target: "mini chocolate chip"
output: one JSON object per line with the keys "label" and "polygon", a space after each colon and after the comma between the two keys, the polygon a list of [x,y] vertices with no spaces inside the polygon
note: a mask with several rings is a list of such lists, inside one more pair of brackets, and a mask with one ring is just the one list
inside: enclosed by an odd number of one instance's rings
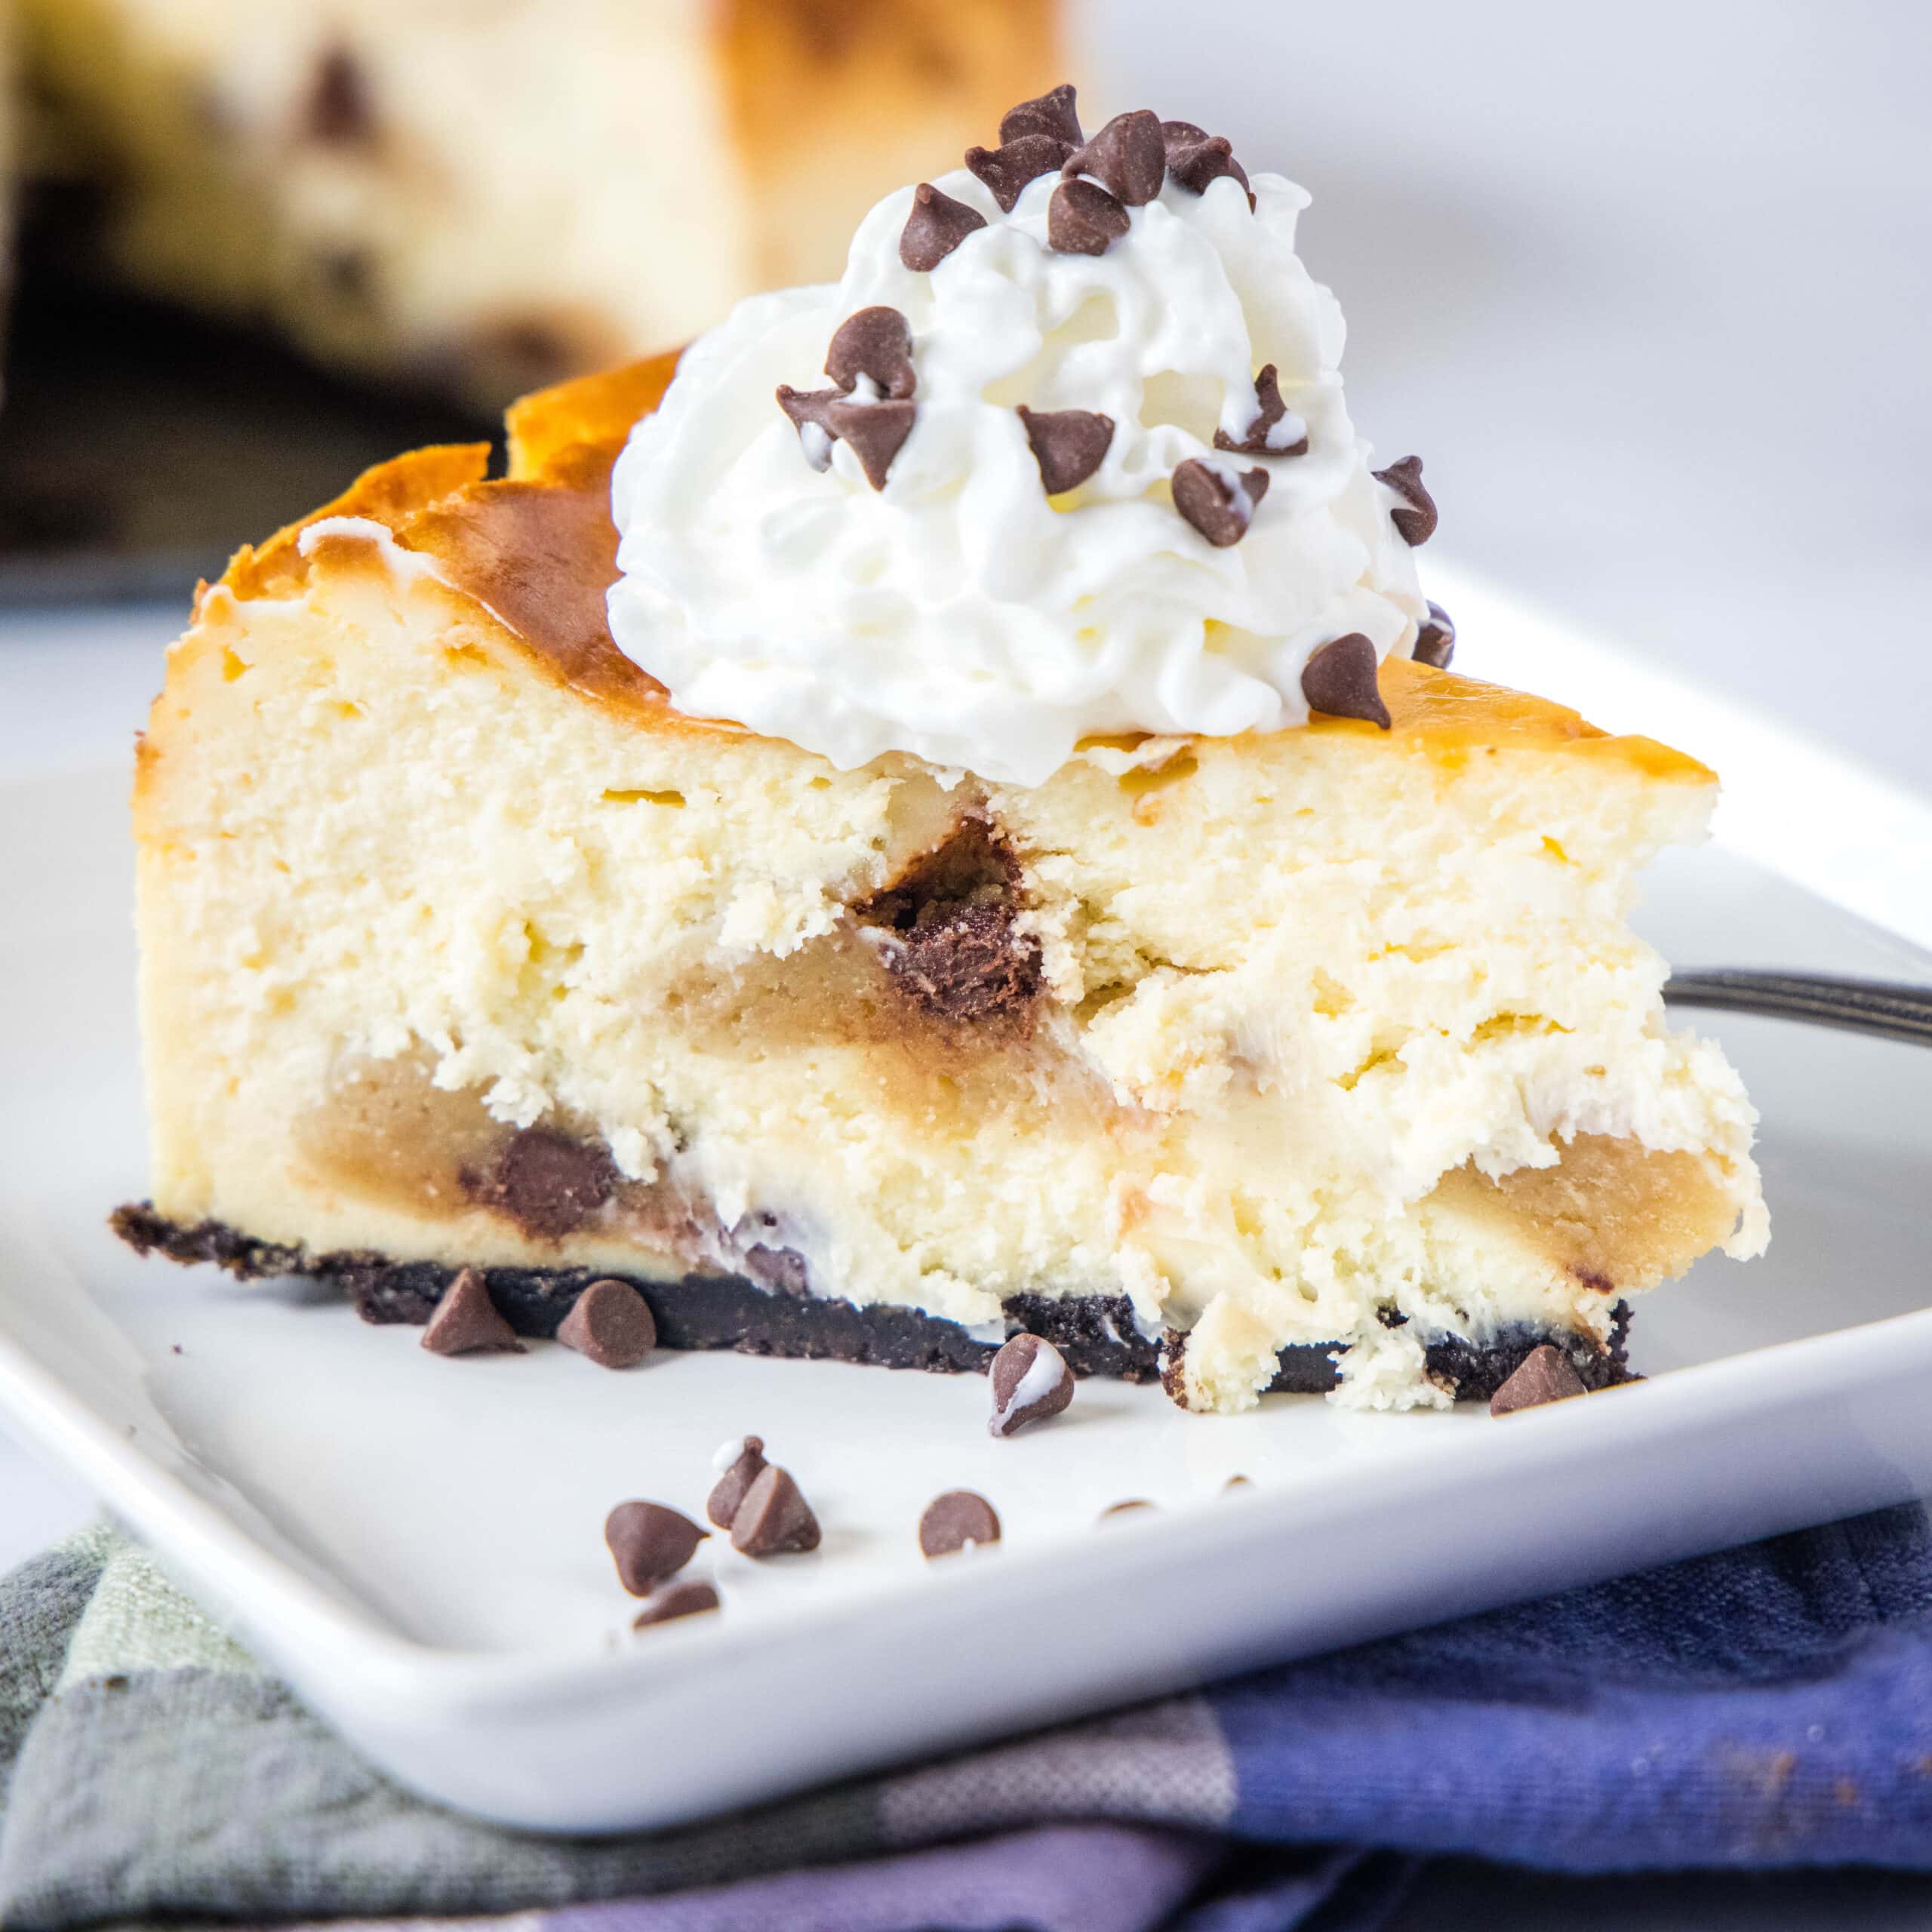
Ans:
{"label": "mini chocolate chip", "polygon": [[1420,457],[1411,455],[1373,475],[1405,500],[1390,512],[1391,519],[1398,534],[1409,547],[1421,547],[1435,532],[1438,520],[1435,503],[1422,482],[1423,462]]}
{"label": "mini chocolate chip", "polygon": [[721,1601],[715,1586],[700,1579],[681,1579],[665,1584],[648,1595],[631,1626],[635,1631],[691,1615],[718,1611]]}
{"label": "mini chocolate chip", "polygon": [[1131,226],[1127,208],[1103,187],[1085,179],[1063,180],[1054,191],[1049,204],[1048,229],[1049,247],[1057,251],[1098,257],[1104,254],[1114,242],[1127,235]]}
{"label": "mini chocolate chip", "polygon": [[1062,171],[1069,177],[1083,176],[1097,179],[1117,200],[1128,206],[1143,206],[1158,196],[1167,172],[1167,157],[1161,122],[1152,111],[1143,109],[1118,114],[1064,161]]}
{"label": "mini chocolate chip", "polygon": [[1392,719],[1379,691],[1377,654],[1373,641],[1363,633],[1350,633],[1319,647],[1311,655],[1300,676],[1301,689],[1311,711],[1327,715],[1369,721],[1386,731],[1392,728]]}
{"label": "mini chocolate chip", "polygon": [[814,469],[822,472],[830,467],[832,445],[837,437],[826,417],[832,404],[847,398],[836,389],[804,392],[781,384],[775,393],[779,405],[797,429],[802,451]]}
{"label": "mini chocolate chip", "polygon": [[634,1367],[649,1354],[656,1344],[656,1328],[651,1311],[642,1295],[628,1282],[607,1277],[592,1282],[583,1290],[556,1331],[555,1340],[604,1367],[617,1369]]}
{"label": "mini chocolate chip", "polygon": [[1252,1481],[1244,1475],[1237,1473],[1229,1477],[1223,1486],[1223,1493],[1253,1487]]}
{"label": "mini chocolate chip", "polygon": [[870,378],[885,398],[902,401],[914,395],[917,381],[912,361],[912,338],[907,320],[900,311],[886,305],[860,309],[841,323],[831,341],[823,371],[843,392],[852,392],[860,374]]}
{"label": "mini chocolate chip", "polygon": [[1146,1499],[1133,1498],[1122,1500],[1103,1509],[1097,1521],[1103,1524],[1112,1518],[1136,1512],[1155,1509],[1156,1506]]}
{"label": "mini chocolate chip", "polygon": [[1212,180],[1226,176],[1235,179],[1247,195],[1252,211],[1257,202],[1244,168],[1233,158],[1230,143],[1223,137],[1211,137],[1194,124],[1177,121],[1161,124],[1168,171],[1180,186],[1197,195],[1204,192]]}
{"label": "mini chocolate chip", "polygon": [[1064,1411],[1073,1399],[1075,1380],[1063,1357],[1052,1343],[1039,1337],[1023,1333],[1011,1338],[995,1355],[989,1372],[992,1402],[989,1432],[996,1437],[1004,1437]]}
{"label": "mini chocolate chip", "polygon": [[487,1180],[468,1183],[473,1198],[506,1214],[534,1236],[555,1241],[592,1218],[611,1200],[620,1178],[607,1149],[549,1128],[535,1127],[519,1131],[507,1143]]}
{"label": "mini chocolate chip", "polygon": [[303,116],[303,131],[307,137],[321,146],[343,147],[360,146],[372,140],[377,129],[367,78],[362,66],[348,49],[338,46],[327,50],[318,60],[309,88]]}
{"label": "mini chocolate chip", "polygon": [[825,420],[834,436],[851,445],[872,488],[877,491],[884,488],[891,466],[914,425],[915,405],[906,401],[862,401],[854,397],[835,400],[826,410]]}
{"label": "mini chocolate chip", "polygon": [[1567,1356],[1555,1346],[1546,1343],[1534,1349],[1493,1395],[1489,1408],[1494,1417],[1586,1394],[1588,1390]]}
{"label": "mini chocolate chip", "polygon": [[604,1534],[624,1589],[641,1598],[683,1567],[709,1534],[675,1509],[648,1501],[632,1500],[619,1503],[607,1516]]}
{"label": "mini chocolate chip", "polygon": [[1280,395],[1276,365],[1266,364],[1254,380],[1257,413],[1239,441],[1232,438],[1226,430],[1217,428],[1214,440],[1216,449],[1244,454],[1288,457],[1306,455],[1309,447],[1306,425],[1300,417],[1291,412]]}
{"label": "mini chocolate chip", "polygon": [[1452,660],[1456,636],[1454,623],[1441,606],[1431,601],[1428,604],[1429,618],[1420,626],[1413,653],[1414,660],[1438,669],[1447,669]]}
{"label": "mini chocolate chip", "polygon": [[707,1498],[706,1514],[714,1526],[729,1531],[740,1506],[755,1478],[766,1467],[762,1438],[748,1435],[736,1446],[726,1444],[726,1450],[734,1451],[727,1462],[724,1451],[719,1451],[720,1476]]}
{"label": "mini chocolate chip", "polygon": [[1178,464],[1171,481],[1176,510],[1214,546],[1224,549],[1239,541],[1248,529],[1254,509],[1266,495],[1271,479],[1267,470],[1257,467],[1236,475],[1221,466],[1192,457]]}
{"label": "mini chocolate chip", "polygon": [[1047,495],[1057,495],[1075,488],[1094,474],[1106,456],[1114,432],[1114,420],[1105,414],[1075,409],[1037,413],[1021,405],[1017,411],[1037,462]]}
{"label": "mini chocolate chip", "polygon": [[435,1305],[421,1339],[421,1346],[439,1355],[452,1355],[481,1352],[526,1352],[508,1321],[499,1312],[488,1293],[481,1271],[470,1266],[460,1269]]}
{"label": "mini chocolate chip", "polygon": [[776,1465],[768,1464],[754,1480],[734,1515],[731,1539],[734,1550],[754,1558],[813,1550],[819,1546],[822,1534],[815,1517],[788,1471]]}
{"label": "mini chocolate chip", "polygon": [[966,168],[992,193],[1002,212],[1011,213],[1022,192],[1032,180],[1057,171],[1071,151],[1068,143],[1038,134],[1020,136],[992,150],[976,146],[968,149],[964,158]]}
{"label": "mini chocolate chip", "polygon": [[985,217],[968,205],[943,193],[929,183],[920,183],[915,189],[913,205],[901,234],[898,251],[903,266],[915,272],[930,272],[971,234],[986,226]]}
{"label": "mini chocolate chip", "polygon": [[759,1285],[777,1293],[798,1296],[810,1292],[810,1269],[804,1257],[794,1250],[757,1242],[743,1250],[743,1265],[745,1275]]}
{"label": "mini chocolate chip", "polygon": [[1061,141],[1069,146],[1078,146],[1084,138],[1076,112],[1076,90],[1072,84],[1061,84],[1041,96],[1018,104],[1006,112],[999,125],[999,138],[1003,144],[1028,135],[1043,135]]}
{"label": "mini chocolate chip", "polygon": [[969,1548],[994,1543],[1001,1540],[1001,1524],[996,1512],[985,1498],[971,1491],[957,1490],[943,1493],[928,1506],[919,1521],[917,1538],[922,1553],[929,1559]]}

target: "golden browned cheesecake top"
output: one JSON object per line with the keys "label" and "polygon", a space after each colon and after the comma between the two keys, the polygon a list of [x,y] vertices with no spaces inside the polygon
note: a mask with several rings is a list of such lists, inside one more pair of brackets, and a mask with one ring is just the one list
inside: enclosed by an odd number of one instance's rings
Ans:
{"label": "golden browned cheesecake top", "polygon": [[[618,649],[608,628],[605,594],[617,577],[617,534],[610,515],[610,472],[634,423],[658,405],[677,365],[670,352],[540,392],[513,404],[506,417],[506,475],[488,478],[488,445],[439,445],[407,454],[363,473],[340,497],[234,557],[220,583],[240,600],[299,594],[315,562],[355,538],[325,537],[303,552],[301,532],[326,518],[364,518],[388,528],[401,547],[429,558],[446,583],[489,608],[543,673],[596,703],[647,715],[653,729],[740,730],[728,722],[688,718],[671,708],[663,687]],[[1367,721],[1318,715],[1295,730],[1417,750],[1452,762],[1491,747],[1554,749],[1615,759],[1657,779],[1706,784],[1713,775],[1697,761],[1646,736],[1607,734],[1563,705],[1392,656],[1381,663],[1378,683],[1393,727],[1386,734]]]}

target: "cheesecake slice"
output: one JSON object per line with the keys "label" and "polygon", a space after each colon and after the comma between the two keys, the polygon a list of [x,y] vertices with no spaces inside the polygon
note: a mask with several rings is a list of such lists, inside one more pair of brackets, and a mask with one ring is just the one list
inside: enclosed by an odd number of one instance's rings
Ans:
{"label": "cheesecake slice", "polygon": [[785,739],[684,714],[612,639],[611,464],[672,374],[668,358],[538,394],[511,411],[508,475],[486,480],[484,447],[426,449],[383,466],[202,589],[140,749],[135,814],[152,1198],[116,1217],[136,1246],[252,1275],[302,1272],[340,1284],[371,1320],[423,1321],[459,1269],[474,1266],[521,1333],[552,1333],[587,1282],[616,1275],[642,1287],[664,1344],[974,1370],[1018,1329],[1051,1337],[1078,1371],[1161,1380],[1186,1408],[1230,1411],[1282,1388],[1385,1408],[1488,1395],[1534,1345],[1555,1342],[1591,1387],[1620,1380],[1629,1303],[1712,1247],[1746,1256],[1765,1238],[1747,1099],[1718,1048],[1665,1023],[1660,958],[1624,924],[1637,870],[1662,847],[1702,836],[1716,788],[1704,766],[1647,738],[1604,735],[1563,707],[1390,654],[1378,669],[1388,728],[1356,716],[1220,737],[1122,733],[1088,738],[1042,783],[999,783],[897,752],[848,769]]}

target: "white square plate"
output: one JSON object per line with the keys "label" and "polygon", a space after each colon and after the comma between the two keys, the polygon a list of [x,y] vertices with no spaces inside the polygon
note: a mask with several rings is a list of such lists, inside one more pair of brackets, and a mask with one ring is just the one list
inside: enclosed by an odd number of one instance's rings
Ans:
{"label": "white square plate", "polygon": [[[1761,1263],[1711,1262],[1639,1306],[1633,1356],[1651,1381],[1498,1423],[1482,1411],[1364,1417],[1287,1396],[1237,1420],[1184,1417],[1157,1391],[1089,1381],[1059,1422],[1008,1443],[986,1435],[984,1383],[826,1364],[667,1353],[623,1376],[543,1343],[522,1358],[438,1361],[410,1328],[365,1327],[345,1305],[298,1286],[248,1288],[127,1254],[106,1232],[106,1211],[144,1192],[123,774],[110,772],[0,788],[0,1400],[11,1429],[86,1480],[351,1740],[403,1781],[447,1803],[540,1830],[662,1825],[1309,1651],[1905,1497],[1932,1486],[1932,1317],[1924,1194],[1932,1164],[1932,1053],[1759,1020],[1715,1022],[1759,1105],[1775,1239]],[[1727,768],[1721,843],[1660,867],[1643,923],[1683,964],[1779,964],[1924,979],[1932,961],[1932,809],[1664,678],[1555,632],[1470,584],[1451,586],[1472,669],[1573,697],[1608,723],[1673,737]],[[827,1531],[818,1554],[758,1567],[708,1543],[694,1568],[716,1576],[724,1613],[633,1635],[599,1533],[613,1503],[641,1494],[700,1515],[717,1444],[752,1430],[797,1475]],[[1005,1521],[999,1549],[928,1566],[912,1541],[920,1509],[948,1487],[982,1490]],[[1097,1529],[1097,1512],[1130,1496],[1161,1506]]]}

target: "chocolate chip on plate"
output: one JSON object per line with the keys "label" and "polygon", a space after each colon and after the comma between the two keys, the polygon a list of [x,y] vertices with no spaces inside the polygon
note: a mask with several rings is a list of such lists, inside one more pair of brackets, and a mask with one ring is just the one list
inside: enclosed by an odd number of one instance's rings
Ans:
{"label": "chocolate chip on plate", "polygon": [[608,1513],[604,1534],[624,1589],[634,1596],[644,1596],[685,1565],[709,1533],[672,1508],[648,1501],[632,1500],[619,1504]]}
{"label": "chocolate chip on plate", "polygon": [[1391,519],[1398,533],[1409,547],[1419,547],[1427,542],[1438,527],[1438,516],[1435,501],[1422,482],[1423,460],[1411,454],[1373,475],[1404,500],[1390,511]]}
{"label": "chocolate chip on plate", "polygon": [[1300,417],[1290,411],[1280,394],[1276,365],[1266,364],[1254,380],[1257,412],[1239,441],[1217,427],[1214,440],[1217,449],[1246,454],[1294,457],[1306,454],[1309,447],[1306,425]]}
{"label": "chocolate chip on plate", "polygon": [[826,408],[825,420],[834,436],[851,446],[872,487],[877,491],[884,488],[891,464],[913,426],[916,405],[904,401],[864,401],[854,397],[837,398]]}
{"label": "chocolate chip on plate", "polygon": [[1154,1510],[1156,1506],[1148,1500],[1139,1498],[1132,1498],[1122,1500],[1107,1507],[1101,1512],[1097,1521],[1103,1524],[1111,1519],[1136,1512]]}
{"label": "chocolate chip on plate", "polygon": [[1492,1416],[1499,1416],[1586,1394],[1588,1390],[1567,1357],[1555,1346],[1546,1343],[1533,1349],[1492,1395],[1490,1407]]}
{"label": "chocolate chip on plate", "polygon": [[1251,1480],[1243,1474],[1237,1473],[1229,1476],[1223,1485],[1223,1493],[1230,1492],[1254,1487]]}
{"label": "chocolate chip on plate", "polygon": [[635,1630],[702,1613],[716,1611],[721,1605],[718,1592],[711,1583],[695,1578],[675,1580],[652,1590],[645,1598],[631,1627]]}
{"label": "chocolate chip on plate", "polygon": [[1174,508],[1212,546],[1224,549],[1239,541],[1247,531],[1255,509],[1268,491],[1269,472],[1259,466],[1242,472],[1199,459],[1189,458],[1177,466],[1171,480]]}
{"label": "chocolate chip on plate", "polygon": [[992,1401],[989,1432],[996,1437],[1004,1437],[1064,1411],[1072,1400],[1075,1381],[1063,1358],[1051,1343],[1032,1334],[1020,1334],[1010,1339],[995,1355],[989,1371]]}
{"label": "chocolate chip on plate", "polygon": [[1042,95],[1018,104],[1007,111],[999,125],[999,137],[1002,144],[1029,135],[1044,136],[1063,142],[1070,147],[1079,145],[1084,138],[1076,112],[1076,91],[1072,84],[1061,84]]}
{"label": "chocolate chip on plate", "polygon": [[964,165],[992,195],[1002,212],[1011,214],[1023,191],[1032,180],[1058,171],[1071,151],[1069,143],[1041,134],[1026,134],[1006,141],[994,150],[974,146],[965,151]]}
{"label": "chocolate chip on plate", "polygon": [[789,1472],[776,1465],[768,1464],[755,1478],[735,1512],[731,1538],[734,1549],[744,1555],[758,1558],[783,1553],[809,1552],[819,1546],[822,1532],[814,1514]]}
{"label": "chocolate chip on plate", "polygon": [[1429,618],[1420,626],[1413,654],[1414,660],[1438,669],[1447,669],[1452,660],[1456,637],[1455,626],[1447,611],[1432,600],[1428,604]]}
{"label": "chocolate chip on plate", "polygon": [[1098,257],[1104,254],[1112,243],[1128,234],[1131,225],[1127,208],[1106,189],[1086,179],[1063,180],[1053,193],[1048,208],[1048,236],[1050,248],[1060,252]]}
{"label": "chocolate chip on plate", "polygon": [[421,1338],[421,1346],[439,1355],[453,1355],[482,1352],[525,1352],[509,1323],[495,1308],[480,1270],[467,1267],[460,1270],[438,1303]]}
{"label": "chocolate chip on plate", "polygon": [[842,392],[836,389],[803,392],[788,385],[780,385],[776,392],[777,403],[798,431],[802,451],[813,468],[821,472],[829,469],[835,433],[826,417],[831,405],[847,399]]}
{"label": "chocolate chip on plate", "polygon": [[915,188],[913,204],[900,238],[899,254],[903,266],[915,272],[931,272],[971,234],[987,226],[983,215],[928,183],[921,183]]}
{"label": "chocolate chip on plate", "polygon": [[996,1512],[984,1497],[971,1491],[957,1490],[942,1494],[928,1506],[919,1521],[917,1538],[922,1553],[929,1559],[968,1549],[997,1543],[1001,1540],[1001,1524]]}
{"label": "chocolate chip on plate", "polygon": [[1384,731],[1392,728],[1392,719],[1379,691],[1377,654],[1372,641],[1364,633],[1350,633],[1318,648],[1309,657],[1300,678],[1302,691],[1312,712],[1372,722]]}
{"label": "chocolate chip on plate", "polygon": [[615,1369],[629,1368],[642,1361],[656,1345],[656,1326],[650,1309],[641,1294],[629,1283],[611,1277],[593,1281],[583,1291],[558,1328],[555,1340],[602,1367]]}
{"label": "chocolate chip on plate", "polygon": [[759,1474],[766,1468],[762,1438],[749,1435],[738,1441],[725,1444],[714,1458],[714,1467],[719,1471],[719,1479],[711,1491],[706,1505],[706,1514],[714,1526],[729,1531],[745,1496]]}
{"label": "chocolate chip on plate", "polygon": [[1065,160],[1062,171],[1069,177],[1090,177],[1097,180],[1119,202],[1128,206],[1142,206],[1157,198],[1164,182],[1168,163],[1159,117],[1144,109],[1118,115]]}
{"label": "chocolate chip on plate", "polygon": [[905,315],[895,308],[880,304],[860,309],[842,322],[832,338],[823,371],[843,392],[851,393],[862,374],[875,383],[883,397],[900,401],[912,396],[917,381],[912,360],[912,335]]}
{"label": "chocolate chip on plate", "polygon": [[1022,405],[1017,410],[1038,465],[1044,489],[1050,497],[1073,490],[1092,475],[1105,457],[1115,428],[1112,419],[1103,414],[1080,410],[1036,412]]}
{"label": "chocolate chip on plate", "polygon": [[1168,171],[1180,186],[1197,195],[1203,192],[1213,180],[1226,175],[1235,180],[1247,194],[1251,211],[1257,203],[1244,170],[1233,156],[1230,143],[1223,137],[1211,137],[1195,124],[1171,120],[1161,124]]}

